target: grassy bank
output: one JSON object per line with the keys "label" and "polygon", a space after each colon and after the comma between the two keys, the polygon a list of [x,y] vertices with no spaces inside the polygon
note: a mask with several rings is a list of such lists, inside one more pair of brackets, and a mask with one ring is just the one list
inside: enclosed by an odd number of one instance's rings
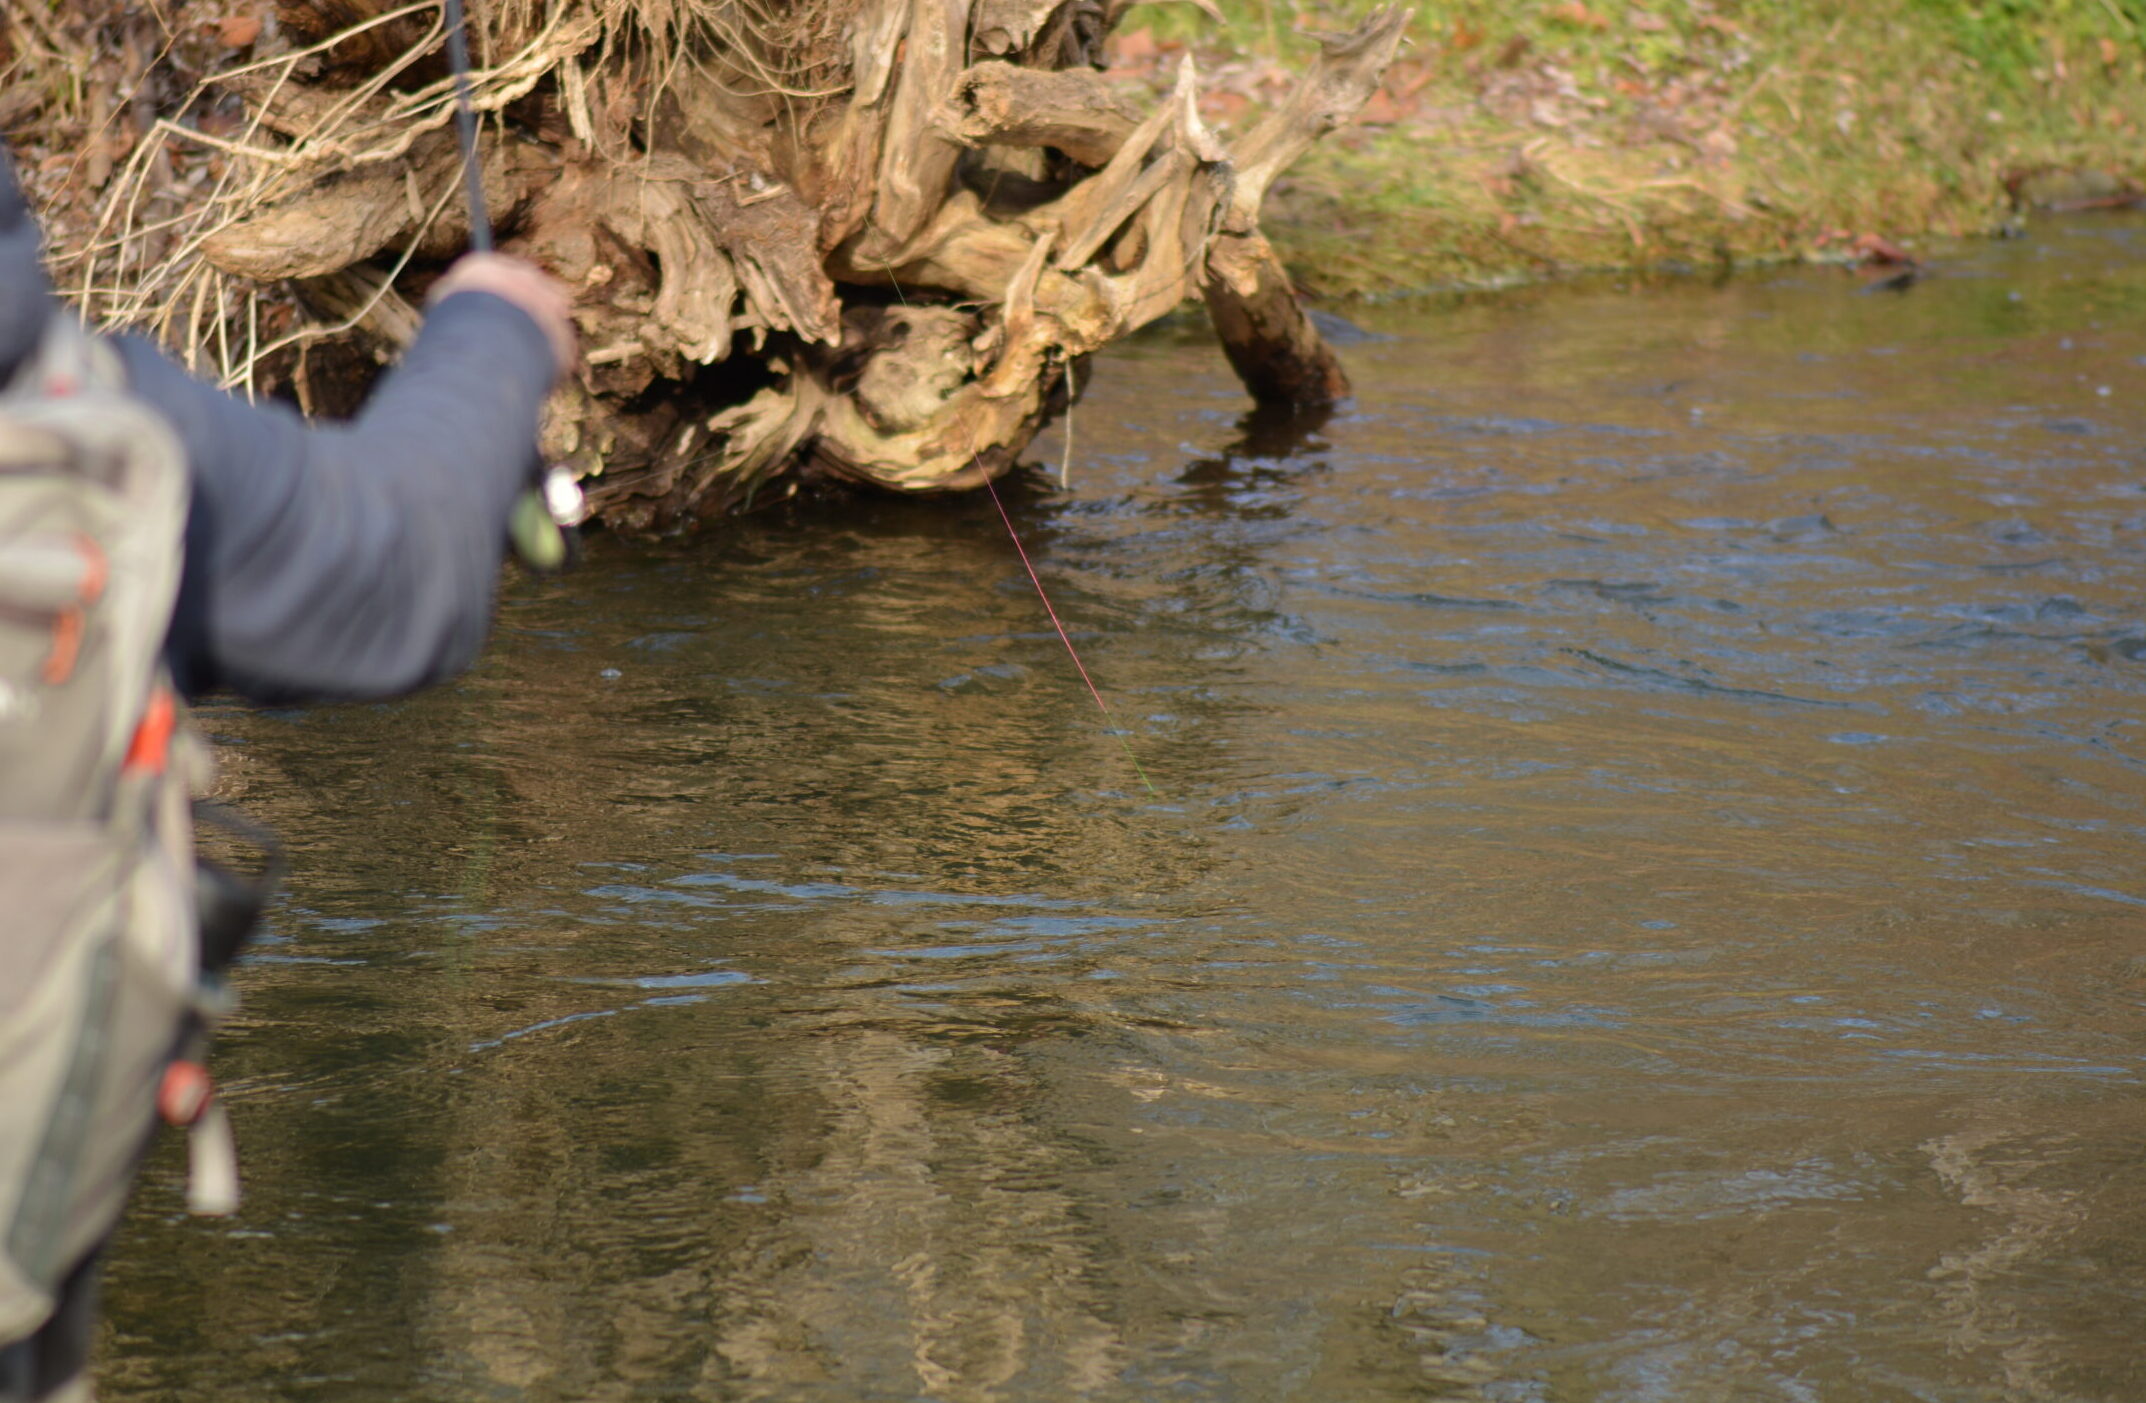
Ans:
{"label": "grassy bank", "polygon": [[[2119,199],[2146,167],[2146,0],[1645,0],[1418,0],[1411,44],[1356,127],[1328,139],[1274,191],[1267,226],[1306,288],[1346,296],[1494,282],[1590,269],[1845,256],[1870,235],[1915,249],[1942,238],[1993,234],[2034,206]],[[1208,70],[1206,112],[1221,127],[1242,124],[1279,91],[1280,72],[1313,52],[1298,30],[1339,29],[1368,6],[1357,0],[1221,0],[1222,29],[1187,4],[1145,6],[1130,14],[1115,41],[1114,65],[1130,79],[1159,74],[1188,46]]]}

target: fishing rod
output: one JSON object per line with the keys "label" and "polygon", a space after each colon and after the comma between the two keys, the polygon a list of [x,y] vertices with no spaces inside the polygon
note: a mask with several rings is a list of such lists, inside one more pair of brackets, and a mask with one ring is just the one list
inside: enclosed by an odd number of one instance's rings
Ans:
{"label": "fishing rod", "polygon": [[[509,515],[508,534],[518,556],[530,569],[548,573],[564,568],[576,556],[578,540],[574,529],[587,517],[586,500],[571,471],[560,465],[547,465],[538,460],[533,466],[531,485],[517,497]],[[466,14],[461,0],[443,0],[448,56],[454,85],[456,125],[469,227],[469,245],[472,253],[491,253],[494,249],[493,231],[487,211],[477,144],[478,129],[471,84]]]}

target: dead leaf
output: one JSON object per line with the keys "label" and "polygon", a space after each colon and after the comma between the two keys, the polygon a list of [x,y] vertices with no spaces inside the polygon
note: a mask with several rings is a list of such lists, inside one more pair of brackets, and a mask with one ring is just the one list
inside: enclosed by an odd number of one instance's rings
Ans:
{"label": "dead leaf", "polygon": [[1203,95],[1198,103],[1201,116],[1212,123],[1229,124],[1253,107],[1251,99],[1240,93],[1225,91],[1215,91]]}
{"label": "dead leaf", "polygon": [[259,14],[232,14],[217,23],[218,37],[225,46],[236,49],[249,47],[256,41],[263,27]]}
{"label": "dead leaf", "polygon": [[248,125],[247,119],[243,112],[209,107],[202,111],[193,121],[196,129],[210,136],[228,139],[238,137]]}
{"label": "dead leaf", "polygon": [[1413,102],[1405,105],[1397,100],[1384,89],[1376,89],[1360,110],[1357,119],[1360,124],[1368,126],[1394,125],[1404,119],[1414,107]]}
{"label": "dead leaf", "polygon": [[1667,31],[1670,27],[1669,22],[1659,15],[1637,10],[1628,12],[1627,19],[1632,28],[1643,33],[1659,33]]}
{"label": "dead leaf", "polygon": [[1918,261],[1900,246],[1879,234],[1867,232],[1856,237],[1850,246],[1850,251],[1867,263],[1878,265],[1914,264]]}
{"label": "dead leaf", "polygon": [[1154,62],[1160,56],[1161,47],[1151,29],[1143,27],[1113,35],[1107,42],[1106,51],[1111,67],[1135,67]]}
{"label": "dead leaf", "polygon": [[1404,101],[1414,97],[1429,84],[1435,75],[1430,65],[1412,60],[1401,60],[1390,66],[1383,85],[1399,99]]}
{"label": "dead leaf", "polygon": [[1531,50],[1532,42],[1527,35],[1516,35],[1503,46],[1496,60],[1496,66],[1503,69],[1511,69],[1517,67]]}
{"label": "dead leaf", "polygon": [[1606,17],[1589,9],[1583,0],[1566,0],[1566,2],[1555,7],[1549,12],[1549,18],[1577,27],[1591,29],[1599,32],[1608,28],[1609,22]]}
{"label": "dead leaf", "polygon": [[1464,52],[1479,45],[1485,36],[1483,30],[1470,24],[1466,19],[1455,19],[1448,47],[1455,53]]}

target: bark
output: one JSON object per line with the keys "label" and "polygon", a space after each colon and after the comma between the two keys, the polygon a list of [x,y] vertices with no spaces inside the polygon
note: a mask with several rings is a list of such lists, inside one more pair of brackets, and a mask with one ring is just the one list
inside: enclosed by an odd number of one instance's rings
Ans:
{"label": "bark", "polygon": [[953,134],[972,148],[996,145],[1029,148],[1056,148],[1075,161],[1091,167],[1102,167],[1139,125],[1142,115],[1134,103],[1093,70],[1042,71],[996,60],[970,67],[963,73],[955,89]]}
{"label": "bark", "polygon": [[1296,296],[1285,269],[1263,236],[1256,232],[1219,234],[1207,253],[1204,293],[1209,313],[1231,365],[1255,400],[1263,404],[1309,408],[1333,404],[1349,396],[1350,383],[1337,355],[1316,330]]}

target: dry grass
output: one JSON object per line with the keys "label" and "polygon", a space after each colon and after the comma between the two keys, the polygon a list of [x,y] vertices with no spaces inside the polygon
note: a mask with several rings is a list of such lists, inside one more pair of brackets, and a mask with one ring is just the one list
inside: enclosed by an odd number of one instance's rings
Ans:
{"label": "dry grass", "polygon": [[[392,283],[457,192],[452,180],[412,195],[428,215],[363,301],[338,318],[315,317],[288,290],[220,272],[203,254],[207,243],[236,224],[341,174],[396,160],[453,118],[453,81],[440,70],[443,24],[438,0],[415,0],[309,44],[223,4],[184,0],[157,6],[0,0],[9,21],[0,50],[0,119],[45,226],[56,282],[91,320],[145,330],[227,385],[253,390],[273,389],[284,368],[311,345],[343,335],[393,298]],[[692,62],[734,90],[811,100],[840,93],[846,57],[839,42],[855,0],[796,5],[776,0],[476,0],[473,95],[479,114],[497,114],[554,78],[573,125],[586,128],[587,75],[595,64],[634,65],[656,86],[677,62]],[[370,34],[393,34],[392,58],[346,87],[310,82],[333,53]]]}

